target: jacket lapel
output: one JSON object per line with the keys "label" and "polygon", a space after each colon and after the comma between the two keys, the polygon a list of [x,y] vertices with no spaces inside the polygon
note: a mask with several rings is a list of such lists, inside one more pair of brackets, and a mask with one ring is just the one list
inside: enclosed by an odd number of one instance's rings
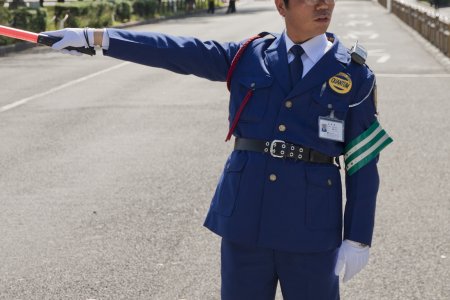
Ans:
{"label": "jacket lapel", "polygon": [[269,46],[269,47],[265,52],[265,62],[269,69],[270,73],[274,75],[277,80],[285,93],[286,95],[289,91],[290,87],[290,82],[288,65],[286,49],[285,42],[283,33]]}

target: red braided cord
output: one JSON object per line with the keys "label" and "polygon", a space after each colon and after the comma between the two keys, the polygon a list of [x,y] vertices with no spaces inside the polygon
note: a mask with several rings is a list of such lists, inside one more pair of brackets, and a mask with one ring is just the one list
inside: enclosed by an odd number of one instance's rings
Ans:
{"label": "red braided cord", "polygon": [[[230,92],[231,79],[238,62],[246,49],[250,44],[253,41],[259,38],[261,38],[267,35],[267,32],[263,32],[248,39],[240,48],[236,54],[233,59],[230,67],[227,74],[227,87]],[[249,100],[253,94],[253,89],[250,89],[242,101],[240,106],[235,116],[226,138],[225,142],[230,141],[231,136],[235,129],[240,118],[241,113]]]}
{"label": "red braided cord", "polygon": [[240,48],[236,54],[233,59],[230,67],[227,74],[227,87],[230,92],[231,79],[238,62],[246,49],[250,43],[256,39],[260,38],[262,36],[259,34],[248,39]]}
{"label": "red braided cord", "polygon": [[253,89],[250,89],[247,93],[240,106],[238,110],[235,115],[235,117],[227,135],[225,142],[227,142],[229,139],[230,141],[231,136],[234,131],[235,127],[236,127],[239,120],[242,112],[247,103],[252,96],[253,94]]}

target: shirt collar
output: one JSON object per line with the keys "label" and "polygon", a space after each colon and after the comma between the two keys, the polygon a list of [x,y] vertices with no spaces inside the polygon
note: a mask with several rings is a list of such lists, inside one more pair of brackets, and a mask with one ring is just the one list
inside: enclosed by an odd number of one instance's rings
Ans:
{"label": "shirt collar", "polygon": [[[300,44],[302,47],[305,53],[308,57],[310,59],[315,63],[329,50],[330,46],[327,38],[325,33],[319,35],[312,38],[305,42]],[[289,38],[285,30],[283,33],[284,35],[287,54],[291,48],[291,47],[295,45],[293,41]]]}

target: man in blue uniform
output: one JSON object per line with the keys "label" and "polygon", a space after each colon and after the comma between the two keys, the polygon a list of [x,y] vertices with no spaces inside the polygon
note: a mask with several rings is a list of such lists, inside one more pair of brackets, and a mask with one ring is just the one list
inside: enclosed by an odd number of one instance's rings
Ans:
{"label": "man in blue uniform", "polygon": [[[274,0],[278,11],[285,21],[286,29],[282,34],[260,36],[245,43],[221,43],[155,33],[146,33],[112,29],[69,29],[46,33],[64,38],[52,47],[59,50],[68,47],[101,46],[107,56],[173,71],[182,74],[192,74],[211,80],[228,82],[230,91],[230,136],[234,135],[235,148],[227,160],[204,225],[222,237],[221,253],[222,265],[222,299],[239,300],[255,300],[273,299],[279,281],[284,299],[339,299],[339,273],[345,268],[344,283],[360,271],[368,261],[374,223],[375,205],[379,182],[377,167],[379,152],[392,141],[377,121],[376,110],[375,76],[357,54],[354,59],[333,34],[326,33],[334,6],[334,0]],[[337,158],[342,155],[345,162],[346,205],[343,215],[340,168]]]}

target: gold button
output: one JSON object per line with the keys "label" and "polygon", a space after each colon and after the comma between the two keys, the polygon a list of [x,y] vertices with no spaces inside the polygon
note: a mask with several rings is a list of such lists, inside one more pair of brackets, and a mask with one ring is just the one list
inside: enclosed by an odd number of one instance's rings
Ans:
{"label": "gold button", "polygon": [[332,186],[332,181],[333,180],[329,179],[327,181],[328,186]]}
{"label": "gold button", "polygon": [[286,126],[282,124],[280,125],[279,125],[278,129],[280,129],[278,130],[282,132],[286,131]]}
{"label": "gold button", "polygon": [[274,174],[270,174],[269,178],[271,182],[272,181],[273,182],[277,180],[277,176]]}
{"label": "gold button", "polygon": [[292,108],[292,101],[286,101],[285,103],[285,107],[288,108]]}

